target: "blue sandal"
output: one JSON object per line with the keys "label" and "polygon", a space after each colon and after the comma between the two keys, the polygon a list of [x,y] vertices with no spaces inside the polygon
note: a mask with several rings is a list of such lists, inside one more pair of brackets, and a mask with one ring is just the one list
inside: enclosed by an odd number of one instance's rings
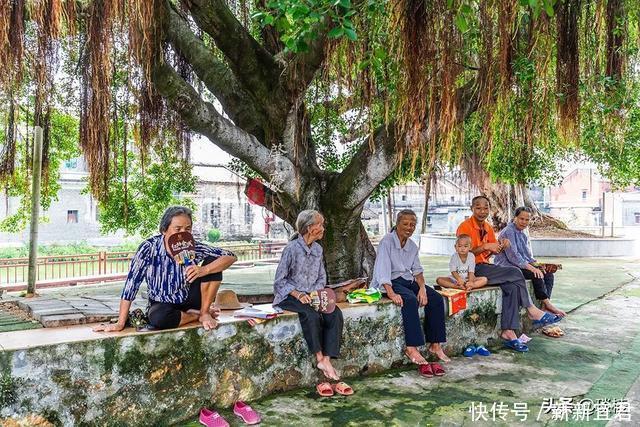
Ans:
{"label": "blue sandal", "polygon": [[463,355],[466,357],[471,357],[476,354],[477,350],[475,346],[474,345],[470,345],[464,350]]}
{"label": "blue sandal", "polygon": [[485,347],[481,345],[480,345],[476,347],[476,354],[480,355],[481,356],[490,356],[491,354],[491,352]]}
{"label": "blue sandal", "polygon": [[503,341],[503,345],[507,348],[511,349],[518,352],[528,352],[529,350],[527,345],[523,343],[518,339],[513,339],[515,340],[505,340]]}
{"label": "blue sandal", "polygon": [[545,313],[539,320],[534,320],[532,323],[534,328],[538,328],[546,326],[555,323],[559,322],[562,318],[563,317],[557,315],[553,315],[549,313]]}

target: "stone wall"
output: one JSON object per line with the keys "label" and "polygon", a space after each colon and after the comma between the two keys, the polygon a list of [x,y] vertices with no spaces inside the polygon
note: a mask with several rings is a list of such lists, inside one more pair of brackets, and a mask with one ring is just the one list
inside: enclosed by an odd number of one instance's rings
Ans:
{"label": "stone wall", "polygon": [[[237,399],[251,400],[284,390],[301,387],[311,387],[320,380],[302,336],[297,316],[286,315],[252,328],[246,321],[223,324],[210,333],[195,327],[157,333],[138,334],[0,352],[0,424],[27,419],[46,419],[58,425],[165,425],[192,419],[204,405],[227,406]],[[335,365],[344,378],[375,373],[407,362],[402,351],[404,343],[400,309],[387,302],[373,305],[352,306],[344,308],[345,326],[343,340],[342,357]],[[489,288],[469,294],[468,310],[447,318],[448,340],[446,350],[448,354],[459,354],[466,345],[473,342],[493,346],[497,344],[501,304],[499,288]]]}

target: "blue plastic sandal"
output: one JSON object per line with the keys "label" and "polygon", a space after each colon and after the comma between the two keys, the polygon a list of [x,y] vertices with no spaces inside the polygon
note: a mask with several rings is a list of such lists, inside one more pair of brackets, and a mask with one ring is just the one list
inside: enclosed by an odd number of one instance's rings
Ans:
{"label": "blue plastic sandal", "polygon": [[473,345],[471,345],[464,349],[463,355],[466,357],[472,357],[475,353],[476,355],[476,347]]}
{"label": "blue plastic sandal", "polygon": [[491,354],[491,352],[485,347],[481,345],[480,345],[476,347],[476,353],[480,355],[481,356],[490,356]]}
{"label": "blue plastic sandal", "polygon": [[518,352],[528,352],[528,346],[520,341],[519,339],[515,339],[513,340],[505,340],[503,341],[503,345],[507,348],[511,349]]}
{"label": "blue plastic sandal", "polygon": [[563,317],[557,315],[553,315],[549,313],[545,313],[539,320],[534,320],[532,323],[534,328],[538,328],[546,326],[555,323],[559,322],[562,318]]}

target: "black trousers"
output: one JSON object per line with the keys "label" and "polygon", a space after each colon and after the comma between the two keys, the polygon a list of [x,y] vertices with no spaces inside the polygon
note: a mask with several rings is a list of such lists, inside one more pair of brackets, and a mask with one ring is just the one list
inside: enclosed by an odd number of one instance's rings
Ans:
{"label": "black trousers", "polygon": [[534,289],[534,294],[537,299],[541,301],[546,299],[550,299],[552,291],[554,284],[554,273],[545,273],[543,279],[536,278],[532,272],[528,270],[522,269],[523,276],[527,279],[532,280],[533,285]]}
{"label": "black trousers", "polygon": [[[200,309],[202,304],[201,285],[203,283],[217,281],[222,281],[222,272],[216,272],[197,279],[190,284],[188,295],[186,300],[179,304],[167,303],[149,300],[148,311],[148,316],[150,325],[157,329],[171,329],[179,326],[181,318],[181,313],[191,309]],[[203,266],[212,262],[217,258],[209,257],[204,260]]]}
{"label": "black trousers", "polygon": [[341,310],[337,306],[332,313],[328,314],[318,313],[310,304],[304,304],[290,295],[286,299],[277,305],[282,309],[298,313],[304,337],[307,343],[310,352],[314,354],[321,351],[324,355],[332,358],[336,358],[340,356],[340,349],[344,319]]}
{"label": "black trousers", "polygon": [[400,277],[392,280],[392,288],[395,293],[401,296],[403,303],[401,310],[405,336],[405,342],[406,346],[421,346],[425,344],[425,337],[427,342],[434,343],[441,343],[446,342],[444,303],[443,297],[439,293],[429,286],[425,286],[427,295],[427,304],[424,308],[425,312],[424,329],[424,333],[421,327],[419,316],[419,306],[417,296],[419,289],[419,285],[414,281],[410,281]]}

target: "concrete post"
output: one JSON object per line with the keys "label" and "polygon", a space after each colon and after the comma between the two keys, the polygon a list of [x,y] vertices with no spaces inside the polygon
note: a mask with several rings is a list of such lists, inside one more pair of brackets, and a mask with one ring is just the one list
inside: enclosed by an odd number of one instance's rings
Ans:
{"label": "concrete post", "polygon": [[31,297],[35,296],[36,289],[37,269],[38,230],[39,211],[40,203],[41,174],[42,164],[42,151],[43,129],[39,126],[35,126],[35,134],[33,152],[32,184],[31,203],[31,218],[30,229],[29,252],[28,286],[27,291],[27,297]]}

